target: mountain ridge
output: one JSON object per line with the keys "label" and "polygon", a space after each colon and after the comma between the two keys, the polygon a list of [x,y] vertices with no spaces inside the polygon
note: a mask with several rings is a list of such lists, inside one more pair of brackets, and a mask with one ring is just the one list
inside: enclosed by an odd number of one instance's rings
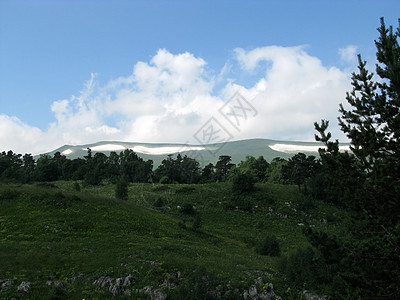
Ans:
{"label": "mountain ridge", "polygon": [[[209,163],[216,163],[220,155],[230,155],[233,163],[238,163],[246,158],[246,156],[252,156],[256,157],[263,156],[269,162],[278,157],[287,159],[300,152],[310,155],[318,156],[318,148],[324,147],[322,143],[316,142],[286,141],[258,138],[249,139],[207,144],[201,145],[195,144],[173,143],[153,143],[135,142],[113,141],[100,141],[95,143],[91,143],[78,145],[64,145],[50,152],[44,153],[51,156],[58,152],[70,159],[81,158],[87,154],[87,149],[90,148],[93,154],[100,152],[108,155],[113,151],[118,153],[127,149],[131,149],[140,157],[146,160],[153,159],[154,166],[158,166],[169,155],[176,155],[179,153],[197,159],[203,167]],[[348,144],[342,144],[341,149],[344,151],[348,150]]]}

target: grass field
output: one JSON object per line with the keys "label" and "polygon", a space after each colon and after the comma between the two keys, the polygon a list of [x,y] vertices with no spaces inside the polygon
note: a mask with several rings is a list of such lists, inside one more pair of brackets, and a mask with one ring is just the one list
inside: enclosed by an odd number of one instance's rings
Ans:
{"label": "grass field", "polygon": [[[340,234],[343,212],[321,203],[313,203],[298,192],[296,186],[258,184],[256,192],[233,202],[229,183],[186,185],[135,184],[129,185],[129,199],[125,201],[114,199],[115,185],[109,184],[93,187],[82,187],[80,192],[75,191],[74,182],[57,182],[53,184],[5,185],[0,186],[0,273],[0,299],[9,299],[17,297],[35,299],[103,299],[112,297],[111,285],[94,283],[101,278],[131,278],[130,282],[118,292],[116,298],[150,298],[151,292],[161,291],[173,299],[185,298],[185,295],[214,291],[228,299],[238,297],[256,283],[259,290],[267,287],[267,283],[273,283],[275,293],[285,299],[297,298],[301,291],[290,291],[285,284],[285,278],[278,270],[279,258],[257,254],[255,248],[266,235],[275,235],[280,243],[281,256],[309,246],[302,232],[305,224]],[[29,282],[31,286],[27,292],[17,289],[22,282]],[[262,282],[255,283],[261,276]]]}

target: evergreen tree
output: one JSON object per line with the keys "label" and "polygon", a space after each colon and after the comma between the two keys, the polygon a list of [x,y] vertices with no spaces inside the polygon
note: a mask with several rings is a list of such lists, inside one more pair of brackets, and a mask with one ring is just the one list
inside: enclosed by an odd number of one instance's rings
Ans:
{"label": "evergreen tree", "polygon": [[227,180],[229,171],[234,167],[234,164],[231,163],[231,157],[227,155],[221,155],[223,156],[219,156],[219,160],[217,162],[215,167],[216,169],[216,179],[220,181],[225,181]]}
{"label": "evergreen tree", "polygon": [[375,71],[381,80],[374,82],[374,75],[366,69],[366,62],[359,57],[358,72],[352,75],[353,90],[345,96],[352,109],[348,110],[340,104],[339,124],[350,140],[353,154],[339,152],[338,141],[330,142],[331,134],[326,132],[329,123],[325,121],[315,126],[320,135],[316,139],[325,143],[328,149],[320,151],[322,162],[326,170],[336,192],[335,196],[352,211],[353,221],[349,227],[349,236],[338,239],[309,229],[307,235],[312,244],[319,248],[324,244],[336,246],[323,247],[321,252],[331,269],[337,271],[336,283],[340,279],[358,297],[385,296],[392,299],[400,297],[400,140],[400,50],[399,46],[400,26],[396,32],[386,27],[382,17],[379,29],[380,36],[376,43],[378,64]]}

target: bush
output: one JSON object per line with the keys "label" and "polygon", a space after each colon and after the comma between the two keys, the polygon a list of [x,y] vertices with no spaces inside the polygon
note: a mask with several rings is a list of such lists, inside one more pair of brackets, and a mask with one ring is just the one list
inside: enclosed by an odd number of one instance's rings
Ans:
{"label": "bush", "polygon": [[164,206],[164,202],[162,198],[160,197],[156,198],[158,199],[153,203],[153,206],[159,208]]}
{"label": "bush", "polygon": [[218,283],[217,278],[213,275],[207,272],[204,267],[196,267],[192,273],[188,274],[184,278],[173,292],[172,299],[188,299],[189,294],[190,296],[189,298],[194,300],[199,299],[214,299],[212,292],[216,287]]}
{"label": "bush", "polygon": [[274,257],[280,256],[281,251],[279,242],[276,236],[266,236],[264,239],[259,242],[256,246],[256,253],[257,253],[261,255],[276,256]]}
{"label": "bush", "polygon": [[254,186],[256,181],[253,175],[249,173],[243,173],[239,172],[235,174],[234,174],[231,179],[232,183],[232,189],[233,193],[239,195],[245,193],[249,193],[253,191],[254,191]]}
{"label": "bush", "polygon": [[127,200],[128,198],[128,181],[125,177],[121,177],[116,184],[115,195],[116,198],[123,200]]}
{"label": "bush", "polygon": [[20,196],[20,192],[14,189],[8,188],[5,189],[0,191],[0,200],[13,200]]}
{"label": "bush", "polygon": [[74,186],[75,191],[80,192],[81,190],[80,184],[78,182],[74,182],[73,188]]}
{"label": "bush", "polygon": [[194,221],[192,225],[192,229],[195,231],[200,231],[201,227],[202,223],[201,225],[202,221],[200,216],[199,214],[195,216]]}
{"label": "bush", "polygon": [[285,275],[288,282],[291,287],[298,288],[310,288],[328,281],[330,280],[327,273],[327,269],[326,265],[319,255],[310,247],[304,249],[299,249],[294,253],[286,257],[282,257],[279,262],[279,270]]}
{"label": "bush", "polygon": [[194,215],[196,212],[194,208],[193,209],[193,205],[187,202],[183,204],[181,208],[181,212],[184,214],[189,215]]}
{"label": "bush", "polygon": [[161,184],[167,184],[171,183],[171,182],[168,176],[164,175],[166,176],[162,176],[159,182]]}

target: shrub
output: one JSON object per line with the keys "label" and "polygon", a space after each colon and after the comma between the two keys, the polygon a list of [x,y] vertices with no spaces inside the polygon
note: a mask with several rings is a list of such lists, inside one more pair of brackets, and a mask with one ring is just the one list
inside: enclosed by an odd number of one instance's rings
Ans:
{"label": "shrub", "polygon": [[237,172],[237,173],[233,175],[231,179],[232,183],[232,190],[234,194],[238,194],[239,195],[245,193],[249,193],[253,191],[254,191],[254,186],[256,181],[253,175],[249,173],[245,173]]}
{"label": "shrub", "polygon": [[274,256],[280,256],[281,251],[280,249],[280,245],[278,240],[275,236],[271,235],[273,236],[267,236],[256,245],[256,253],[263,255]]}
{"label": "shrub", "polygon": [[328,273],[327,275],[327,266],[319,255],[310,247],[304,249],[299,249],[294,253],[286,257],[282,257],[279,262],[278,267],[280,271],[284,274],[288,282],[291,287],[300,288],[310,288],[322,283],[330,281]]}
{"label": "shrub", "polygon": [[13,200],[17,198],[20,194],[20,192],[14,189],[8,188],[5,189],[0,191],[0,200]]}
{"label": "shrub", "polygon": [[153,204],[154,207],[159,207],[157,208],[164,206],[164,202],[162,198],[160,197],[157,198],[157,199]]}
{"label": "shrub", "polygon": [[161,184],[167,184],[171,183],[171,182],[168,176],[164,175],[166,176],[162,176],[159,182]]}
{"label": "shrub", "polygon": [[181,212],[184,214],[189,215],[194,215],[196,212],[194,208],[193,209],[193,205],[187,202],[183,204],[181,208]]}
{"label": "shrub", "polygon": [[73,188],[74,186],[75,191],[80,192],[81,190],[80,184],[78,182],[74,182]]}
{"label": "shrub", "polygon": [[214,299],[212,292],[218,284],[217,277],[207,272],[204,267],[200,266],[195,268],[193,272],[187,275],[173,292],[174,294],[172,298],[177,299],[188,299],[188,295],[190,295],[190,299],[196,300],[197,299]]}
{"label": "shrub", "polygon": [[199,214],[195,216],[194,221],[192,225],[192,229],[195,231],[199,231],[201,229],[201,225],[202,221],[200,216]]}
{"label": "shrub", "polygon": [[116,184],[115,193],[116,198],[123,200],[127,200],[128,198],[128,180],[124,177],[122,176],[118,181]]}

